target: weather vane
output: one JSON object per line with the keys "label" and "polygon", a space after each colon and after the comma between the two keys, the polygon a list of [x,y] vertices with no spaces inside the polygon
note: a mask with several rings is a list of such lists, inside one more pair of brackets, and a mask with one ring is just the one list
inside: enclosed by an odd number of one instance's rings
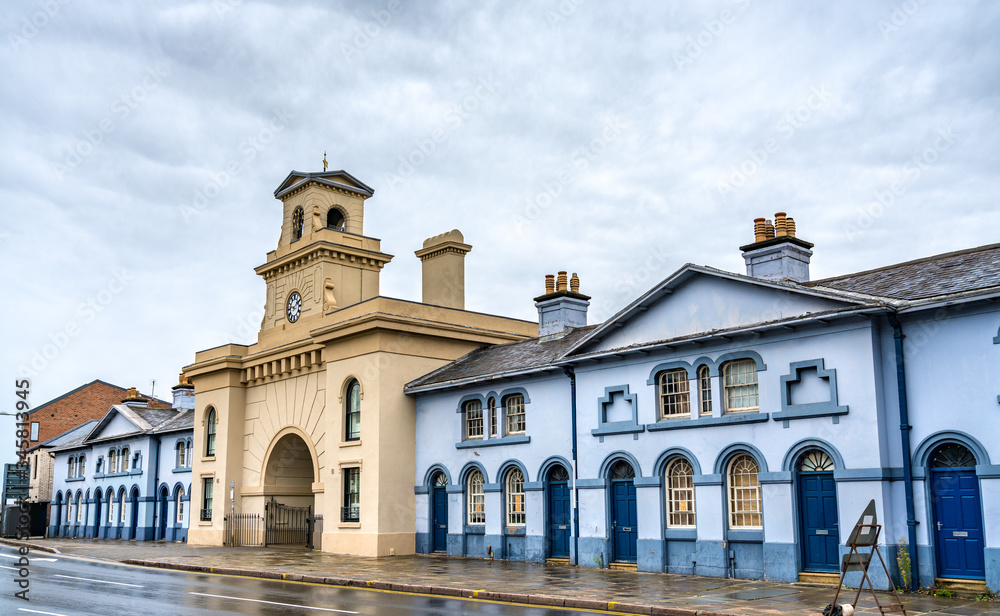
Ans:
{"label": "weather vane", "polygon": [[328,165],[328,163],[326,159],[326,151],[324,151],[323,164],[323,168],[324,172],[327,171]]}

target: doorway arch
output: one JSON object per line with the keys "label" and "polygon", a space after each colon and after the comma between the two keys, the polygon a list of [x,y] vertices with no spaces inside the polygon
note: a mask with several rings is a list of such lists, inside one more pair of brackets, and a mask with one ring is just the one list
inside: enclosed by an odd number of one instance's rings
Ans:
{"label": "doorway arch", "polygon": [[977,458],[971,449],[963,444],[955,442],[947,442],[935,447],[928,459],[932,504],[932,525],[930,532],[934,539],[937,577],[956,578],[985,579],[984,529],[979,479],[976,472]]}
{"label": "doorway arch", "polygon": [[799,529],[802,547],[802,570],[808,572],[834,573],[839,571],[840,560],[839,543],[839,520],[836,483],[834,478],[835,462],[827,452],[821,449],[808,449],[798,457],[795,468],[798,488]]}

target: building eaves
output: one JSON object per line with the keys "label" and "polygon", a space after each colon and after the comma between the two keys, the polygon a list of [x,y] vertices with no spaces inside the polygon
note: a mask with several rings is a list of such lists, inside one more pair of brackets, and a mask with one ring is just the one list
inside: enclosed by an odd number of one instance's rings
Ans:
{"label": "building eaves", "polygon": [[70,441],[82,437],[86,437],[98,420],[89,420],[81,424],[32,447],[25,451],[29,452],[43,448],[52,448],[64,445]]}

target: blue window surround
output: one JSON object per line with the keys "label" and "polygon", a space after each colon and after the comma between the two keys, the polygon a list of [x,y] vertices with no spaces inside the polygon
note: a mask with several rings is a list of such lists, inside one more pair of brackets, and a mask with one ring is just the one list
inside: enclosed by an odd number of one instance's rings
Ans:
{"label": "blue window surround", "polygon": [[513,387],[502,391],[498,394],[491,392],[485,396],[474,394],[463,396],[459,401],[456,411],[460,416],[461,426],[461,435],[465,435],[465,403],[471,400],[478,400],[482,403],[484,427],[484,438],[464,439],[455,444],[456,449],[474,449],[482,447],[522,444],[530,442],[530,436],[523,434],[489,438],[485,438],[489,434],[488,399],[493,397],[501,402],[496,409],[498,416],[496,420],[499,433],[502,434],[506,428],[506,409],[504,402],[507,396],[518,394],[523,396],[525,411],[525,423],[527,427],[528,406],[531,402],[527,390],[521,387]]}
{"label": "blue window surround", "polygon": [[[605,396],[598,400],[598,427],[591,431],[593,436],[599,437],[599,441],[603,442],[605,436],[632,433],[634,440],[638,440],[638,433],[645,431],[645,426],[637,424],[637,395],[629,393],[629,385],[625,385],[611,386],[605,388]],[[606,422],[606,416],[605,407],[613,402],[614,393],[621,393],[626,401],[631,404],[632,415],[631,420],[612,422]]]}
{"label": "blue window surround", "polygon": [[769,413],[753,412],[745,412],[743,413],[733,413],[717,417],[711,416],[696,416],[695,419],[687,418],[661,420],[650,424],[646,424],[646,429],[652,432],[656,431],[699,428],[723,425],[757,423],[769,421]]}
{"label": "blue window surround", "polygon": [[71,478],[67,478],[66,477],[65,482],[80,482],[85,481],[86,477],[73,477]]}
{"label": "blue window surround", "polygon": [[[781,377],[781,411],[772,414],[772,419],[784,422],[784,427],[788,427],[788,420],[832,416],[837,424],[840,416],[849,413],[849,407],[838,405],[836,369],[825,369],[825,360],[823,358],[790,363],[790,373]],[[830,397],[826,401],[803,404],[790,404],[790,392],[792,384],[799,382],[801,370],[815,368],[819,378],[827,380],[830,391]]]}
{"label": "blue window surround", "polygon": [[180,467],[172,469],[172,473],[190,473],[193,469],[189,467]]}

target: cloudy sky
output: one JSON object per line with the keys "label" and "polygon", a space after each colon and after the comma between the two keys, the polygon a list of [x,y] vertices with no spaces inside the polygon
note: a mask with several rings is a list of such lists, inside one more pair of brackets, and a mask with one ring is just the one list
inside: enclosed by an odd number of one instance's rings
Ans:
{"label": "cloudy sky", "polygon": [[[999,241],[1000,141],[1000,4],[897,2],[596,2],[592,0],[542,0],[534,3],[405,1],[284,3],[229,0],[153,3],[44,1],[5,1],[0,18],[1,79],[0,256],[3,260],[2,373],[10,406],[16,378],[29,377],[35,406],[95,378],[164,395],[196,351],[228,342],[253,343],[262,313],[265,285],[252,271],[278,242],[281,209],[272,192],[291,170],[319,171],[323,157],[376,188],[366,210],[365,231],[396,257],[381,274],[382,295],[420,300],[419,262],[413,254],[427,237],[458,227],[474,247],[467,260],[467,308],[534,320],[532,298],[543,290],[543,275],[563,269],[580,273],[583,291],[593,296],[589,320],[598,323],[687,261],[743,271],[738,246],[752,241],[752,218],[784,211],[796,219],[799,236],[816,244],[811,275],[818,278]],[[13,420],[0,426],[1,450],[12,451]]]}

